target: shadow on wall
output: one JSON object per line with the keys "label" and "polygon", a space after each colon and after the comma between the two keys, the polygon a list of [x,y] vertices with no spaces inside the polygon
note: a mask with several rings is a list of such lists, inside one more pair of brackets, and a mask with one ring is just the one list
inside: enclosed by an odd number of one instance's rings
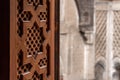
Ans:
{"label": "shadow on wall", "polygon": [[95,80],[104,80],[103,75],[105,71],[105,67],[102,61],[98,61],[100,62],[96,63],[95,68]]}

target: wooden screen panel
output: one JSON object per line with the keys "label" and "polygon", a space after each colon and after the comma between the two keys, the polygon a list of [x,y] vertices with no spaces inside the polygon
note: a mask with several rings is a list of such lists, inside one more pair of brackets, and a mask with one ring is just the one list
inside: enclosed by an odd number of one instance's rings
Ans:
{"label": "wooden screen panel", "polygon": [[52,1],[50,3],[49,0],[11,0],[11,28],[12,28],[10,33],[11,37],[11,42],[10,46],[11,48],[10,59],[11,57],[10,66],[10,76],[11,80],[54,80],[54,0],[50,0]]}

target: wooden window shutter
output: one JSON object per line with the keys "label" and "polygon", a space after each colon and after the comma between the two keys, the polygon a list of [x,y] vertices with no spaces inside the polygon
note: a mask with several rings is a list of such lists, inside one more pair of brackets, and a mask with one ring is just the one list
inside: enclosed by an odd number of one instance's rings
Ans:
{"label": "wooden window shutter", "polygon": [[55,30],[55,0],[10,0],[10,80],[54,80],[54,55],[55,53],[54,48],[55,40],[54,42]]}

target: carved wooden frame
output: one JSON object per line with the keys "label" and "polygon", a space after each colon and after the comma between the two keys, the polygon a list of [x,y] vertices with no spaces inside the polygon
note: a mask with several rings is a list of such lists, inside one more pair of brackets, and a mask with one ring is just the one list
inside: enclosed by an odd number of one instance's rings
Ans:
{"label": "carved wooden frame", "polygon": [[[51,42],[52,46],[51,53],[55,53],[53,54],[50,55],[51,61],[50,69],[51,71],[51,75],[49,79],[50,80],[59,80],[59,15],[58,17],[59,13],[59,0],[51,0],[50,3],[50,26],[52,26],[51,32],[52,32],[51,34],[52,38]],[[15,42],[16,38],[16,33],[17,35],[16,30],[16,25],[17,27],[16,22],[16,16],[15,16],[17,12],[16,11],[16,2],[18,1],[14,0],[10,0],[10,80],[18,80],[16,79],[17,73],[16,74],[17,70],[16,63],[17,58],[16,53],[16,42],[15,44],[16,40]]]}

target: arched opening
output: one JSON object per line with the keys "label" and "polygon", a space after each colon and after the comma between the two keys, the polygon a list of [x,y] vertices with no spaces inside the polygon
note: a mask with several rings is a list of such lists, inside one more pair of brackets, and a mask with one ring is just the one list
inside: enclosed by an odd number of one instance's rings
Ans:
{"label": "arched opening", "polygon": [[95,80],[104,80],[104,77],[105,67],[102,61],[101,61],[97,63],[96,62],[95,69]]}
{"label": "arched opening", "polygon": [[120,80],[120,63],[115,63],[114,66],[115,72],[113,74],[113,80]]}

